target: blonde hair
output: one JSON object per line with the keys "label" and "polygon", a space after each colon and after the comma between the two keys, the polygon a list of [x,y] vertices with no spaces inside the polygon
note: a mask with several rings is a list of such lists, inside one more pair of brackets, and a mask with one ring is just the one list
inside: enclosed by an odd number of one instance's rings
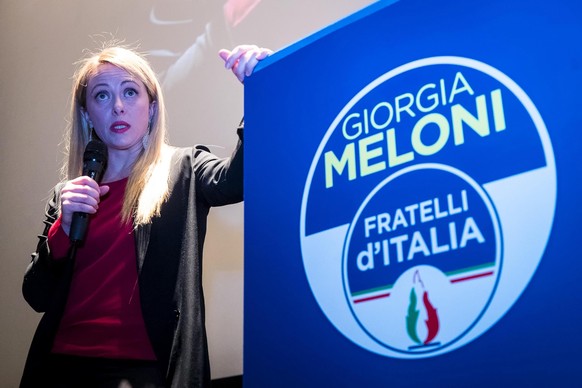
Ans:
{"label": "blonde hair", "polygon": [[65,136],[65,161],[62,171],[66,179],[70,180],[82,175],[84,150],[94,133],[81,112],[86,109],[87,87],[89,79],[96,74],[98,67],[103,64],[111,64],[126,71],[145,85],[150,103],[155,103],[155,108],[150,123],[148,141],[133,167],[128,180],[122,211],[122,220],[127,223],[133,219],[135,225],[145,224],[151,221],[152,217],[159,215],[161,206],[168,196],[168,179],[172,149],[167,142],[167,129],[165,107],[160,84],[153,69],[143,55],[132,49],[116,45],[105,45],[101,50],[78,62],[78,69],[75,74],[71,96],[71,115]]}

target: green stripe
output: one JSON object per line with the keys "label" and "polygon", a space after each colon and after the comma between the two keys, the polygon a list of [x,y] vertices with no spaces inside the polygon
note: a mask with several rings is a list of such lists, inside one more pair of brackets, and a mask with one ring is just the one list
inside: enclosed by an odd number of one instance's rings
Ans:
{"label": "green stripe", "polygon": [[380,291],[388,290],[393,288],[394,284],[390,284],[388,285],[382,286],[375,288],[370,289],[356,292],[352,293],[351,294],[352,297],[355,297],[370,293],[372,293]]}

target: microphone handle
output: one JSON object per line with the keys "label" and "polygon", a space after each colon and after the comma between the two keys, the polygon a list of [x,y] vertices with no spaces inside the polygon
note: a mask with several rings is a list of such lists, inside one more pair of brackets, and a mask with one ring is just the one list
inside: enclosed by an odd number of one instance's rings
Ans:
{"label": "microphone handle", "polygon": [[[75,212],[73,215],[69,235],[69,240],[75,244],[83,241],[85,237],[89,221],[89,214],[82,212]],[[99,173],[96,169],[90,169],[85,175],[89,176],[90,178],[95,179]]]}
{"label": "microphone handle", "polygon": [[83,241],[85,236],[88,224],[89,219],[89,215],[87,213],[79,212],[74,212],[72,220],[69,235],[70,240],[74,243],[78,243]]}

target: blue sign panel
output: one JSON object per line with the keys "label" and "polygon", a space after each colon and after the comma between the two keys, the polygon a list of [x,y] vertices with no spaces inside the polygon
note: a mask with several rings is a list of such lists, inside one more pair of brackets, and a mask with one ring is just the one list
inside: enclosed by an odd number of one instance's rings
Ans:
{"label": "blue sign panel", "polygon": [[549,384],[576,385],[582,339],[576,327],[581,318],[578,279],[582,269],[575,243],[576,225],[580,217],[580,140],[577,95],[582,85],[582,7],[575,2],[476,1],[465,4],[403,0],[396,3],[382,1],[270,57],[248,81],[245,90],[245,284],[244,383],[251,387],[370,386],[489,386],[493,384],[544,386]]}

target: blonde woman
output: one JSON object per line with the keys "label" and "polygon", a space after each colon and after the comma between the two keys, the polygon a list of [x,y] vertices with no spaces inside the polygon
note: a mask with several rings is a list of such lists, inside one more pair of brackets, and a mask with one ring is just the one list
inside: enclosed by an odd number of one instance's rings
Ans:
{"label": "blonde woman", "polygon": [[[67,163],[64,167],[66,180],[55,187],[54,195],[47,205],[45,227],[24,278],[23,293],[28,303],[38,312],[44,312],[32,342],[21,383],[21,387],[117,387],[125,383],[132,387],[202,387],[210,384],[202,289],[201,257],[206,228],[206,218],[210,208],[242,201],[242,134],[231,158],[219,159],[202,146],[175,148],[167,144],[164,100],[158,80],[146,59],[134,50],[112,45],[82,61],[73,84]],[[270,50],[248,45],[220,51],[220,56],[241,82],[251,74],[258,61],[270,54]],[[100,182],[82,174],[84,149],[91,140],[99,140],[106,148],[108,157]],[[88,214],[89,222],[85,237],[81,243],[71,244],[69,236],[74,215],[78,212]]]}

